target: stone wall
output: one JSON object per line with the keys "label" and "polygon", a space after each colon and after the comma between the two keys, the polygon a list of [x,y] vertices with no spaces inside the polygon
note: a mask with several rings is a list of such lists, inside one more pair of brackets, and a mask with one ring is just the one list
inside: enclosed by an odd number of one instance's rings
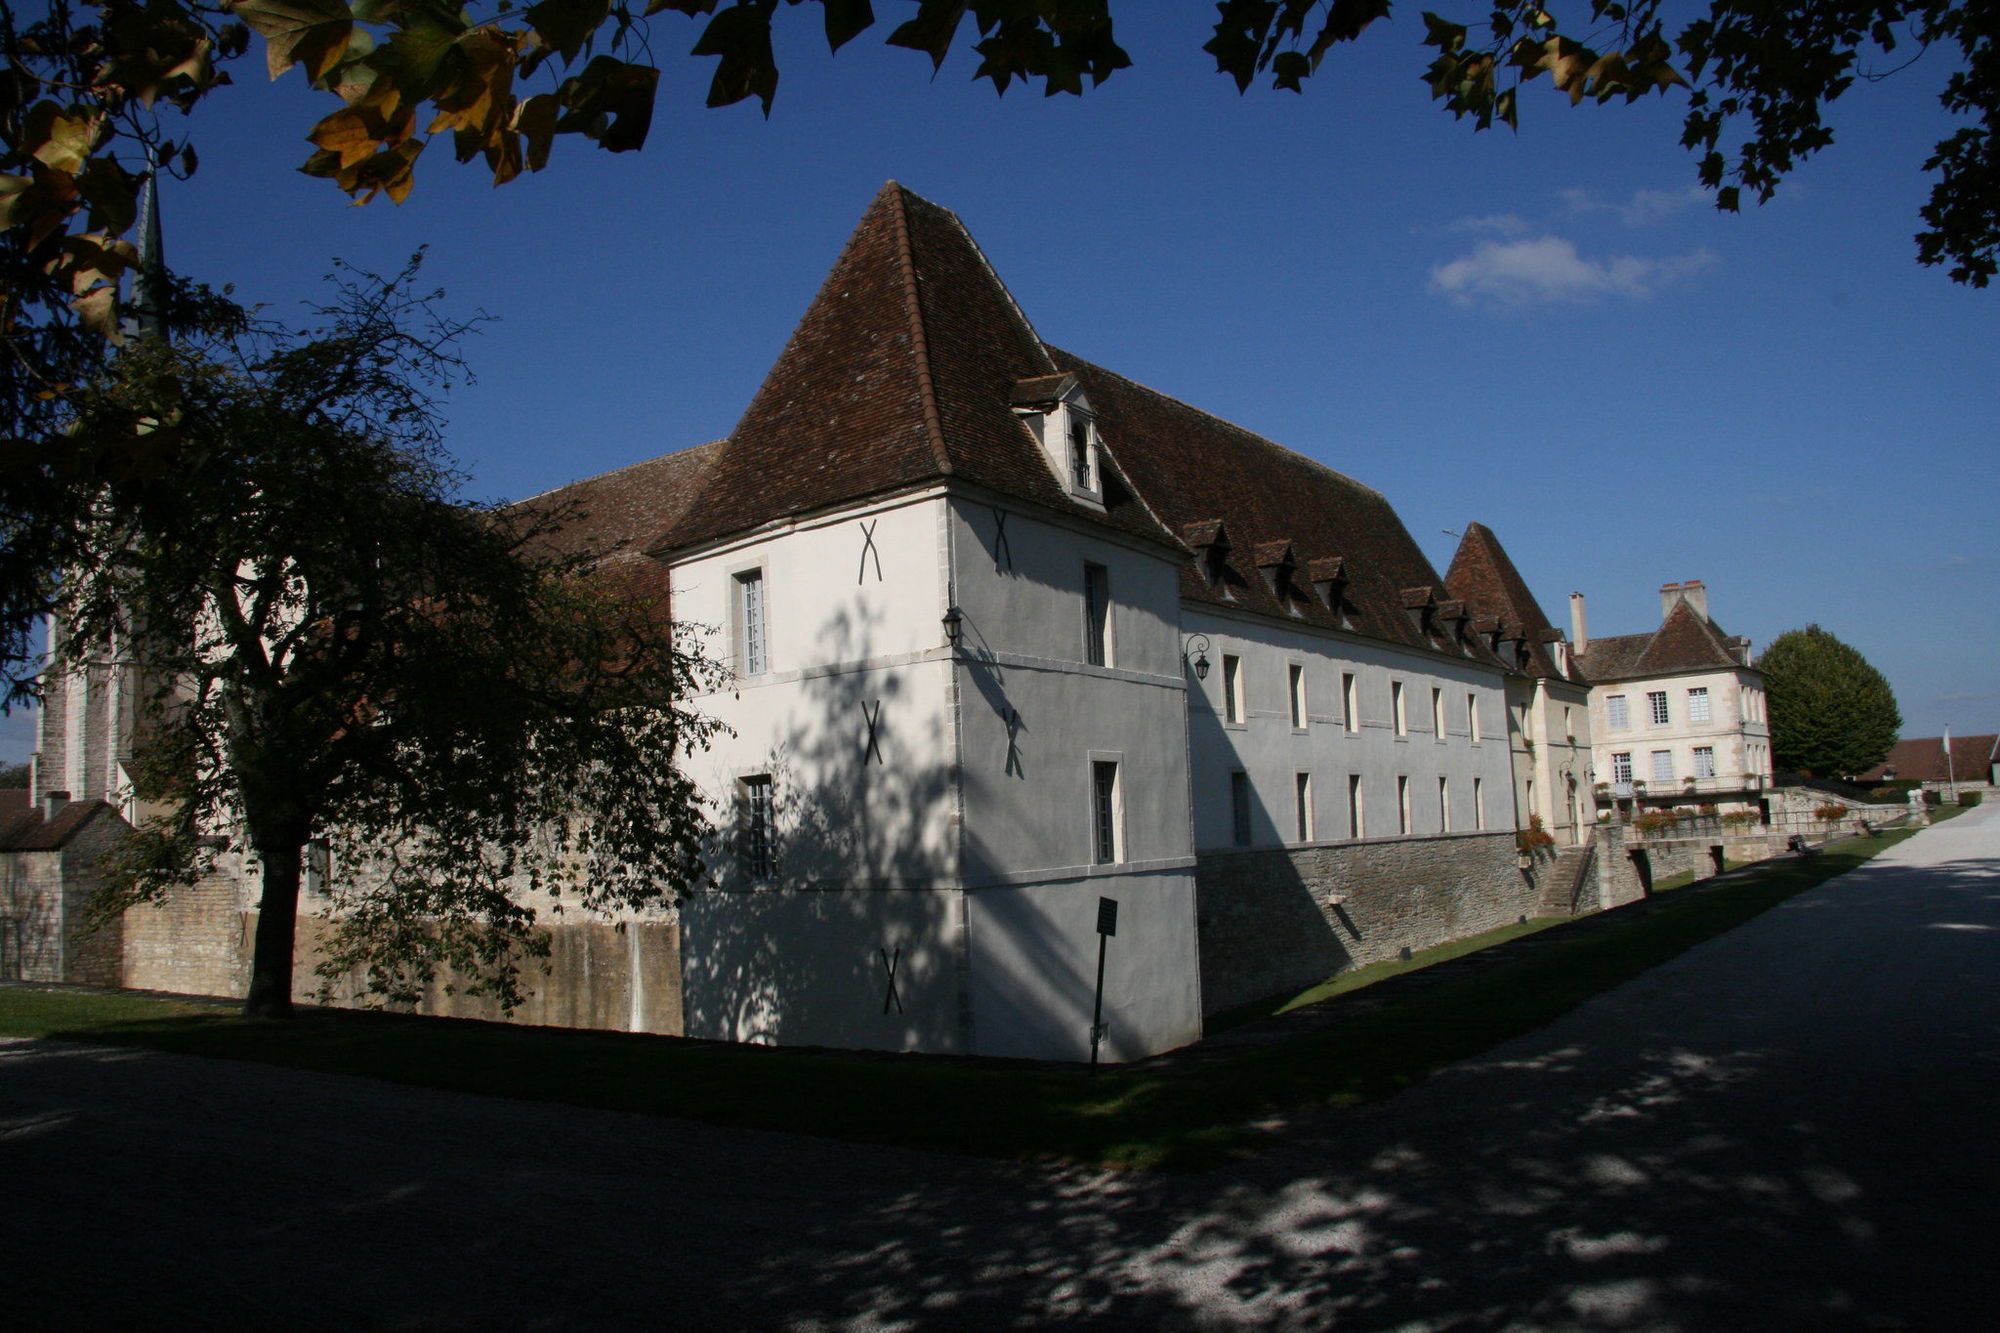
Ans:
{"label": "stone wall", "polygon": [[[411,1012],[543,1026],[639,1031],[678,1035],[683,1032],[680,937],[677,921],[567,921],[540,929],[551,940],[546,975],[532,961],[523,968],[522,987],[529,993],[526,1002],[509,1017],[490,996],[454,993],[448,974],[434,980]],[[317,942],[330,925],[322,917],[301,917],[293,994],[301,1003],[318,1003]],[[336,986],[334,1003],[347,1008],[367,1003],[358,978],[349,977]]]}
{"label": "stone wall", "polygon": [[62,981],[62,893],[60,852],[52,850],[0,852],[0,980],[41,981]]}
{"label": "stone wall", "polygon": [[254,916],[247,908],[238,879],[229,867],[220,866],[194,885],[173,890],[158,903],[135,906],[123,913],[122,985],[129,988],[215,996],[241,996],[247,992]]}
{"label": "stone wall", "polygon": [[1538,890],[1516,866],[1513,833],[1507,830],[1428,837],[1378,839],[1308,847],[1203,853],[1196,869],[1203,1009],[1208,1015],[1289,989],[1308,986],[1344,969],[1398,957],[1402,949],[1418,950],[1502,926],[1534,911]]}

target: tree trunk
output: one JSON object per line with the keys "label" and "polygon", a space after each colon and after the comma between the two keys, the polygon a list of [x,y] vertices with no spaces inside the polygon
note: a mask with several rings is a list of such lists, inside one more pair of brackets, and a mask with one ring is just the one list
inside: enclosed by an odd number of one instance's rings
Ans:
{"label": "tree trunk", "polygon": [[303,844],[299,840],[279,839],[277,845],[258,848],[262,867],[262,892],[245,1013],[252,1017],[289,1018],[292,1012],[292,985]]}

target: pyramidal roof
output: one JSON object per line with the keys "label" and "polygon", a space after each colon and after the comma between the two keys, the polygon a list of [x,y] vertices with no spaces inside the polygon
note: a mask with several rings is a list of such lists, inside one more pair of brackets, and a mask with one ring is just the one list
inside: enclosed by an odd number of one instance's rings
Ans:
{"label": "pyramidal roof", "polygon": [[718,445],[697,500],[651,544],[656,549],[687,547],[778,519],[941,478],[955,478],[1164,541],[1173,539],[1127,495],[1101,515],[1069,501],[1012,405],[1015,382],[1056,373],[1041,342],[957,216],[891,182],[878,193],[731,436]]}
{"label": "pyramidal roof", "polygon": [[1581,672],[1590,682],[1603,683],[1635,678],[1709,670],[1755,670],[1747,663],[1748,640],[1729,638],[1714,621],[1685,601],[1677,601],[1665,615],[1659,628],[1649,633],[1589,639],[1587,652],[1577,656]]}
{"label": "pyramidal roof", "polygon": [[1554,679],[1568,679],[1547,646],[1563,637],[1551,624],[1495,534],[1481,523],[1468,523],[1444,580],[1450,596],[1464,600],[1474,618],[1495,621],[1505,637],[1525,639],[1529,657],[1523,669],[1529,674]]}
{"label": "pyramidal roof", "polygon": [[[1182,562],[1183,598],[1493,664],[1499,663],[1382,494],[1276,443],[1043,343],[956,215],[890,182],[873,200],[733,433],[673,476],[695,488],[614,506],[622,523],[652,507],[659,524],[639,549],[663,556],[784,520],[948,479],[1158,543]],[[1097,422],[1104,482],[1102,508],[1072,500],[1018,409],[1061,395],[1080,387]],[[631,475],[632,487],[651,492],[651,473]]]}

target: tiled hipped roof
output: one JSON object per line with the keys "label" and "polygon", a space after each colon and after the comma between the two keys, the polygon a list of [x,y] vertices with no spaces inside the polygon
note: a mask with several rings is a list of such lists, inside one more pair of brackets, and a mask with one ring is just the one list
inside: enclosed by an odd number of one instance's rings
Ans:
{"label": "tiled hipped roof", "polygon": [[1561,670],[1549,646],[1563,636],[1552,626],[1496,536],[1481,523],[1468,524],[1444,581],[1452,597],[1463,600],[1476,620],[1494,622],[1492,630],[1502,638],[1524,640],[1528,658],[1522,669],[1528,675],[1552,679],[1580,679]]}
{"label": "tiled hipped roof", "polygon": [[[1426,611],[1445,595],[1442,582],[1382,494],[1293,451],[1061,350],[1048,349],[1057,365],[1076,374],[1090,402],[1105,444],[1148,507],[1192,545],[1228,542],[1211,568],[1200,556],[1183,566],[1183,597],[1331,629],[1345,627],[1366,637],[1472,657],[1490,666],[1493,655],[1468,635],[1457,638],[1443,615],[1432,615],[1433,632],[1422,629]],[[1273,573],[1287,543],[1293,563],[1286,597]]]}
{"label": "tiled hipped roof", "polygon": [[1585,679],[1598,684],[1641,677],[1720,669],[1746,669],[1746,665],[1733,646],[1745,641],[1729,639],[1714,622],[1684,601],[1676,603],[1653,633],[1588,639],[1588,652],[1578,655],[1578,664]]}
{"label": "tiled hipped roof", "polygon": [[[732,435],[684,465],[646,465],[566,488],[623,543],[651,516],[662,520],[641,547],[662,556],[785,519],[948,478],[1147,540],[1184,557],[1182,593],[1193,600],[1497,665],[1497,661],[1380,493],[1251,433],[1042,343],[957,217],[890,182],[875,198]],[[1101,444],[1102,508],[1072,500],[1017,408],[1042,408],[1068,391],[1073,376],[1092,407]]]}
{"label": "tiled hipped roof", "polygon": [[1954,737],[1950,741],[1950,752],[1947,756],[1944,737],[1899,740],[1882,763],[1860,775],[1857,781],[1884,781],[1892,768],[1894,778],[1915,781],[1935,781],[1982,782],[1987,780],[2000,752],[2000,735],[1989,734]]}
{"label": "tiled hipped roof", "polygon": [[1037,337],[956,216],[891,182],[877,195],[734,432],[721,446],[698,501],[654,542],[655,549],[682,548],[782,518],[940,478],[955,478],[1161,541],[1173,541],[1129,495],[1112,486],[1103,515],[1071,503],[1012,405],[1016,383],[1056,373]]}
{"label": "tiled hipped roof", "polygon": [[599,573],[627,596],[655,596],[662,614],[671,615],[671,585],[665,566],[648,554],[651,542],[684,514],[699,492],[719,446],[711,442],[573,483],[520,502],[511,509],[543,519],[551,525],[543,543],[561,556],[591,556]]}

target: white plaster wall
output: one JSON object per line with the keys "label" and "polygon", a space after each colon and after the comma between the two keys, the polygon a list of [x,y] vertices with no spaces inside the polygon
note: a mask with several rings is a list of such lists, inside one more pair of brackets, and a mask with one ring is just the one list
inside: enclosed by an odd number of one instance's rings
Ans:
{"label": "white plaster wall", "polygon": [[[1186,698],[1177,656],[1178,570],[1162,555],[1020,512],[1008,513],[1006,548],[997,550],[995,508],[963,500],[952,507],[957,599],[967,618],[958,689],[965,813],[965,874],[968,885],[1090,873],[1094,851],[1092,762],[1111,759],[1119,764],[1120,865],[1187,866],[1191,856],[1187,811]],[[1083,567],[1087,560],[1108,569],[1112,594],[1110,666],[1085,664]]]}
{"label": "white plaster wall", "polygon": [[[940,561],[942,500],[935,494],[849,511],[834,519],[791,526],[673,566],[676,618],[712,627],[710,655],[729,660],[737,648],[730,624],[734,575],[749,566],[763,569],[769,668],[694,702],[732,729],[690,764],[719,824],[710,867],[728,887],[737,883],[732,839],[738,779],[749,774],[771,774],[777,809],[779,886],[955,883],[957,873],[953,737],[950,722],[951,667],[942,624],[946,583]],[[865,524],[872,527],[874,553],[868,554]],[[875,747],[867,744],[873,716]]]}
{"label": "white plaster wall", "polygon": [[[1248,774],[1253,794],[1251,847],[1297,845],[1293,816],[1295,774],[1312,774],[1313,843],[1348,841],[1347,776],[1361,773],[1367,839],[1398,835],[1396,776],[1409,776],[1414,837],[1441,832],[1436,779],[1448,777],[1452,833],[1475,829],[1473,778],[1481,779],[1487,829],[1514,827],[1514,789],[1503,675],[1496,670],[1346,636],[1220,614],[1208,607],[1186,607],[1185,635],[1207,635],[1208,679],[1197,683],[1190,668],[1189,720],[1195,847],[1204,850],[1234,847],[1229,773],[1238,769]],[[1243,658],[1244,721],[1228,723],[1222,700],[1225,653]],[[1291,726],[1288,666],[1296,661],[1305,667],[1308,724],[1303,730]],[[1360,726],[1351,733],[1343,724],[1341,678],[1348,671],[1357,675]],[[1391,682],[1404,683],[1408,734],[1395,734]],[[1445,690],[1446,734],[1434,735],[1431,688]],[[1477,698],[1481,741],[1472,741],[1465,706],[1468,693]]]}
{"label": "white plaster wall", "polygon": [[[956,890],[833,891],[780,889],[750,892],[711,892],[691,896],[682,904],[683,1019],[687,1035],[732,1041],[868,1049],[961,1052],[963,902]],[[889,994],[889,968],[894,963],[895,996]]]}
{"label": "white plaster wall", "polygon": [[[1517,799],[1520,827],[1527,827],[1529,813],[1540,814],[1545,829],[1561,846],[1581,842],[1584,831],[1594,820],[1595,807],[1589,690],[1585,687],[1539,678],[1509,678],[1510,706],[1518,702],[1525,710],[1529,725],[1520,739],[1533,742],[1532,746],[1517,746],[1515,753]],[[1576,785],[1576,808],[1571,807],[1568,783],[1573,779]],[[1532,805],[1524,781],[1533,777]]]}
{"label": "white plaster wall", "polygon": [[1192,871],[1168,874],[1100,877],[1085,882],[991,887],[968,892],[970,943],[969,975],[975,1051],[983,1055],[1088,1060],[1099,937],[1096,930],[1100,896],[1118,902],[1116,934],[1105,941],[1104,1019],[1108,1027],[1100,1059],[1127,1060],[1197,1041],[1201,1032],[1198,966],[1189,946],[1195,915]]}

